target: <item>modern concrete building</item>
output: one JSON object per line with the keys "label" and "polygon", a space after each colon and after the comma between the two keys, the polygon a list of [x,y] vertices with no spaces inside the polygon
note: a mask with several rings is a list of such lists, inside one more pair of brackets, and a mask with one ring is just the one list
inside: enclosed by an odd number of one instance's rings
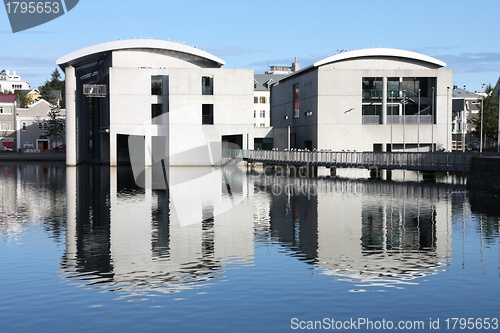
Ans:
{"label": "modern concrete building", "polygon": [[18,75],[14,70],[12,75],[11,75],[9,70],[7,70],[4,74],[0,74],[0,91],[2,92],[13,93],[17,90],[29,90],[30,86],[28,82],[20,80],[22,76]]}
{"label": "modern concrete building", "polygon": [[434,58],[413,52],[395,49],[373,48],[340,53],[324,59],[291,74],[271,84],[271,126],[290,129],[289,143],[274,143],[275,147],[288,145],[292,148],[362,151],[426,151],[444,149],[451,150],[451,101],[452,71],[448,69],[442,69],[446,64]]}
{"label": "modern concrete building", "polygon": [[16,109],[17,104],[16,103],[17,95],[9,94],[0,94],[0,138],[1,146],[2,150],[15,148],[15,131]]}
{"label": "modern concrete building", "polygon": [[[148,39],[119,40],[82,49],[62,57],[57,62],[66,75],[67,145],[67,164],[72,165],[91,160],[116,165],[121,159],[128,160],[131,154],[143,161],[144,165],[151,165],[158,162],[158,158],[169,158],[170,165],[198,165],[215,164],[221,156],[221,152],[209,153],[199,153],[211,142],[228,142],[236,144],[243,148],[253,148],[252,130],[253,126],[253,71],[249,69],[222,69],[224,61],[198,48],[175,42]],[[134,141],[134,151],[128,151],[129,144]]]}

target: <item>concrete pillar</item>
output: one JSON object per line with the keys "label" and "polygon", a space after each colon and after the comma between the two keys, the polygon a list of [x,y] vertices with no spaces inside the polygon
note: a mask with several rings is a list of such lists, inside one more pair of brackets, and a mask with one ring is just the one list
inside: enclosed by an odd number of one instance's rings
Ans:
{"label": "concrete pillar", "polygon": [[152,136],[150,135],[146,135],[145,138],[145,166],[152,166]]}
{"label": "concrete pillar", "polygon": [[76,79],[75,70],[73,66],[68,66],[65,70],[66,94],[66,162],[67,166],[74,166],[78,164],[77,157],[77,147],[76,108]]}
{"label": "concrete pillar", "polygon": [[109,138],[109,158],[110,166],[117,166],[117,135],[114,131],[113,133],[110,129]]}
{"label": "concrete pillar", "polygon": [[387,124],[387,97],[388,99],[387,92],[387,77],[383,77],[382,82],[382,122],[383,124]]}

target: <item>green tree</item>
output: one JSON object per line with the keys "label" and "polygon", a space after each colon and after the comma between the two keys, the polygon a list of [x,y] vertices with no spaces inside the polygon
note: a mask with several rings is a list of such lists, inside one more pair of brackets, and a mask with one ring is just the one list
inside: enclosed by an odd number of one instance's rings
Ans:
{"label": "green tree", "polygon": [[59,137],[62,143],[64,141],[65,127],[65,121],[61,114],[60,106],[54,105],[48,113],[49,118],[47,122],[47,131],[43,134],[47,137],[51,139],[51,141],[57,144]]}
{"label": "green tree", "polygon": [[57,99],[53,92],[55,90],[61,91],[61,100],[59,104],[60,107],[63,108],[65,107],[65,81],[61,79],[61,75],[58,69],[56,67],[51,74],[50,79],[45,81],[44,85],[37,87],[43,99],[50,103],[54,105],[57,104]]}
{"label": "green tree", "polygon": [[[488,147],[488,140],[497,139],[498,137],[498,118],[499,114],[498,103],[498,97],[494,93],[493,88],[490,83],[486,88],[485,93],[485,97],[483,97],[482,106],[483,110],[482,115],[483,119],[482,123],[483,129],[482,131],[483,135],[483,147]],[[478,138],[480,138],[481,128],[481,106],[479,107],[480,111],[477,117],[472,120],[472,123],[476,125],[476,129],[475,133]]]}

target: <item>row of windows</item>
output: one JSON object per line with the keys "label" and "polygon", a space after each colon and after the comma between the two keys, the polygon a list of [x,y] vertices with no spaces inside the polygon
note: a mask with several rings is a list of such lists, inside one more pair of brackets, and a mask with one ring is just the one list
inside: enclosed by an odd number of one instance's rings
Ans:
{"label": "row of windows", "polygon": [[[168,81],[168,76],[158,75],[152,75],[151,78],[151,95],[157,95],[161,96],[166,94],[166,91],[164,91],[164,81]],[[213,95],[214,81],[213,76],[202,76],[201,81],[202,95]]]}
{"label": "row of windows", "polygon": [[[260,118],[265,118],[266,114],[265,110],[261,110],[260,113]],[[254,118],[256,118],[256,110],[254,110]]]}
{"label": "row of windows", "polygon": [[267,102],[267,98],[265,96],[261,96],[259,97],[255,96],[254,99],[254,104],[259,104],[257,103],[264,104]]}
{"label": "row of windows", "polygon": [[0,114],[12,114],[13,112],[13,107],[11,106],[0,106]]}
{"label": "row of windows", "polygon": [[[164,108],[164,104],[151,104],[151,114],[152,124],[161,124],[161,115],[168,112],[168,108]],[[213,104],[202,104],[202,125],[211,125],[214,123],[213,116]]]}
{"label": "row of windows", "polygon": [[9,131],[10,131],[14,130],[14,123],[12,122],[0,122],[0,130]]}

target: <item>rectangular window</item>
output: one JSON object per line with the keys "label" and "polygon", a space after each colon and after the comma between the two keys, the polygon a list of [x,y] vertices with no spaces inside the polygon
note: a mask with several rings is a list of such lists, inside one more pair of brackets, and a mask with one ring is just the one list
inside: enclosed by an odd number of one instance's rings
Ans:
{"label": "rectangular window", "polygon": [[299,114],[300,105],[299,96],[300,98],[299,84],[295,84],[294,86],[293,84],[293,103],[294,113],[294,117],[297,118],[299,117],[300,113]]}
{"label": "rectangular window", "polygon": [[213,125],[214,123],[213,108],[213,104],[203,104],[202,107],[202,124],[205,125]]}
{"label": "rectangular window", "polygon": [[363,77],[362,80],[362,93],[363,99],[378,99],[382,97],[382,78],[380,77]]}
{"label": "rectangular window", "polygon": [[22,124],[22,131],[26,131],[27,129],[27,124],[28,123],[24,122]]}
{"label": "rectangular window", "polygon": [[3,106],[1,107],[0,108],[0,114],[12,114],[13,112],[13,108],[10,106]]}
{"label": "rectangular window", "polygon": [[38,125],[38,130],[41,131],[43,130],[43,123],[39,122]]}
{"label": "rectangular window", "polygon": [[261,110],[260,113],[260,118],[265,118],[265,110]]}
{"label": "rectangular window", "polygon": [[259,99],[256,95],[254,98],[254,104],[257,104]]}
{"label": "rectangular window", "polygon": [[163,104],[152,104],[151,107],[151,114],[152,124],[162,124],[162,119],[160,116],[164,113],[163,110]]}
{"label": "rectangular window", "polygon": [[202,76],[202,95],[213,95],[213,76]]}
{"label": "rectangular window", "polygon": [[362,106],[362,124],[382,124],[382,105],[367,104]]}
{"label": "rectangular window", "polygon": [[9,131],[14,130],[14,123],[12,122],[0,122],[0,130]]}
{"label": "rectangular window", "polygon": [[260,102],[261,104],[265,104],[266,102],[266,97],[260,97]]}
{"label": "rectangular window", "polygon": [[151,94],[154,95],[163,95],[163,89],[162,76],[160,75],[154,75],[156,76],[151,76]]}
{"label": "rectangular window", "polygon": [[253,117],[256,118],[256,110],[254,110],[254,112]]}
{"label": "rectangular window", "polygon": [[402,96],[401,89],[400,81],[399,77],[395,77],[395,78],[390,77],[388,78],[387,79],[387,99],[389,100],[401,97]]}
{"label": "rectangular window", "polygon": [[305,116],[308,116],[306,117],[311,116],[312,116],[312,111],[307,111],[306,113],[305,111]]}

